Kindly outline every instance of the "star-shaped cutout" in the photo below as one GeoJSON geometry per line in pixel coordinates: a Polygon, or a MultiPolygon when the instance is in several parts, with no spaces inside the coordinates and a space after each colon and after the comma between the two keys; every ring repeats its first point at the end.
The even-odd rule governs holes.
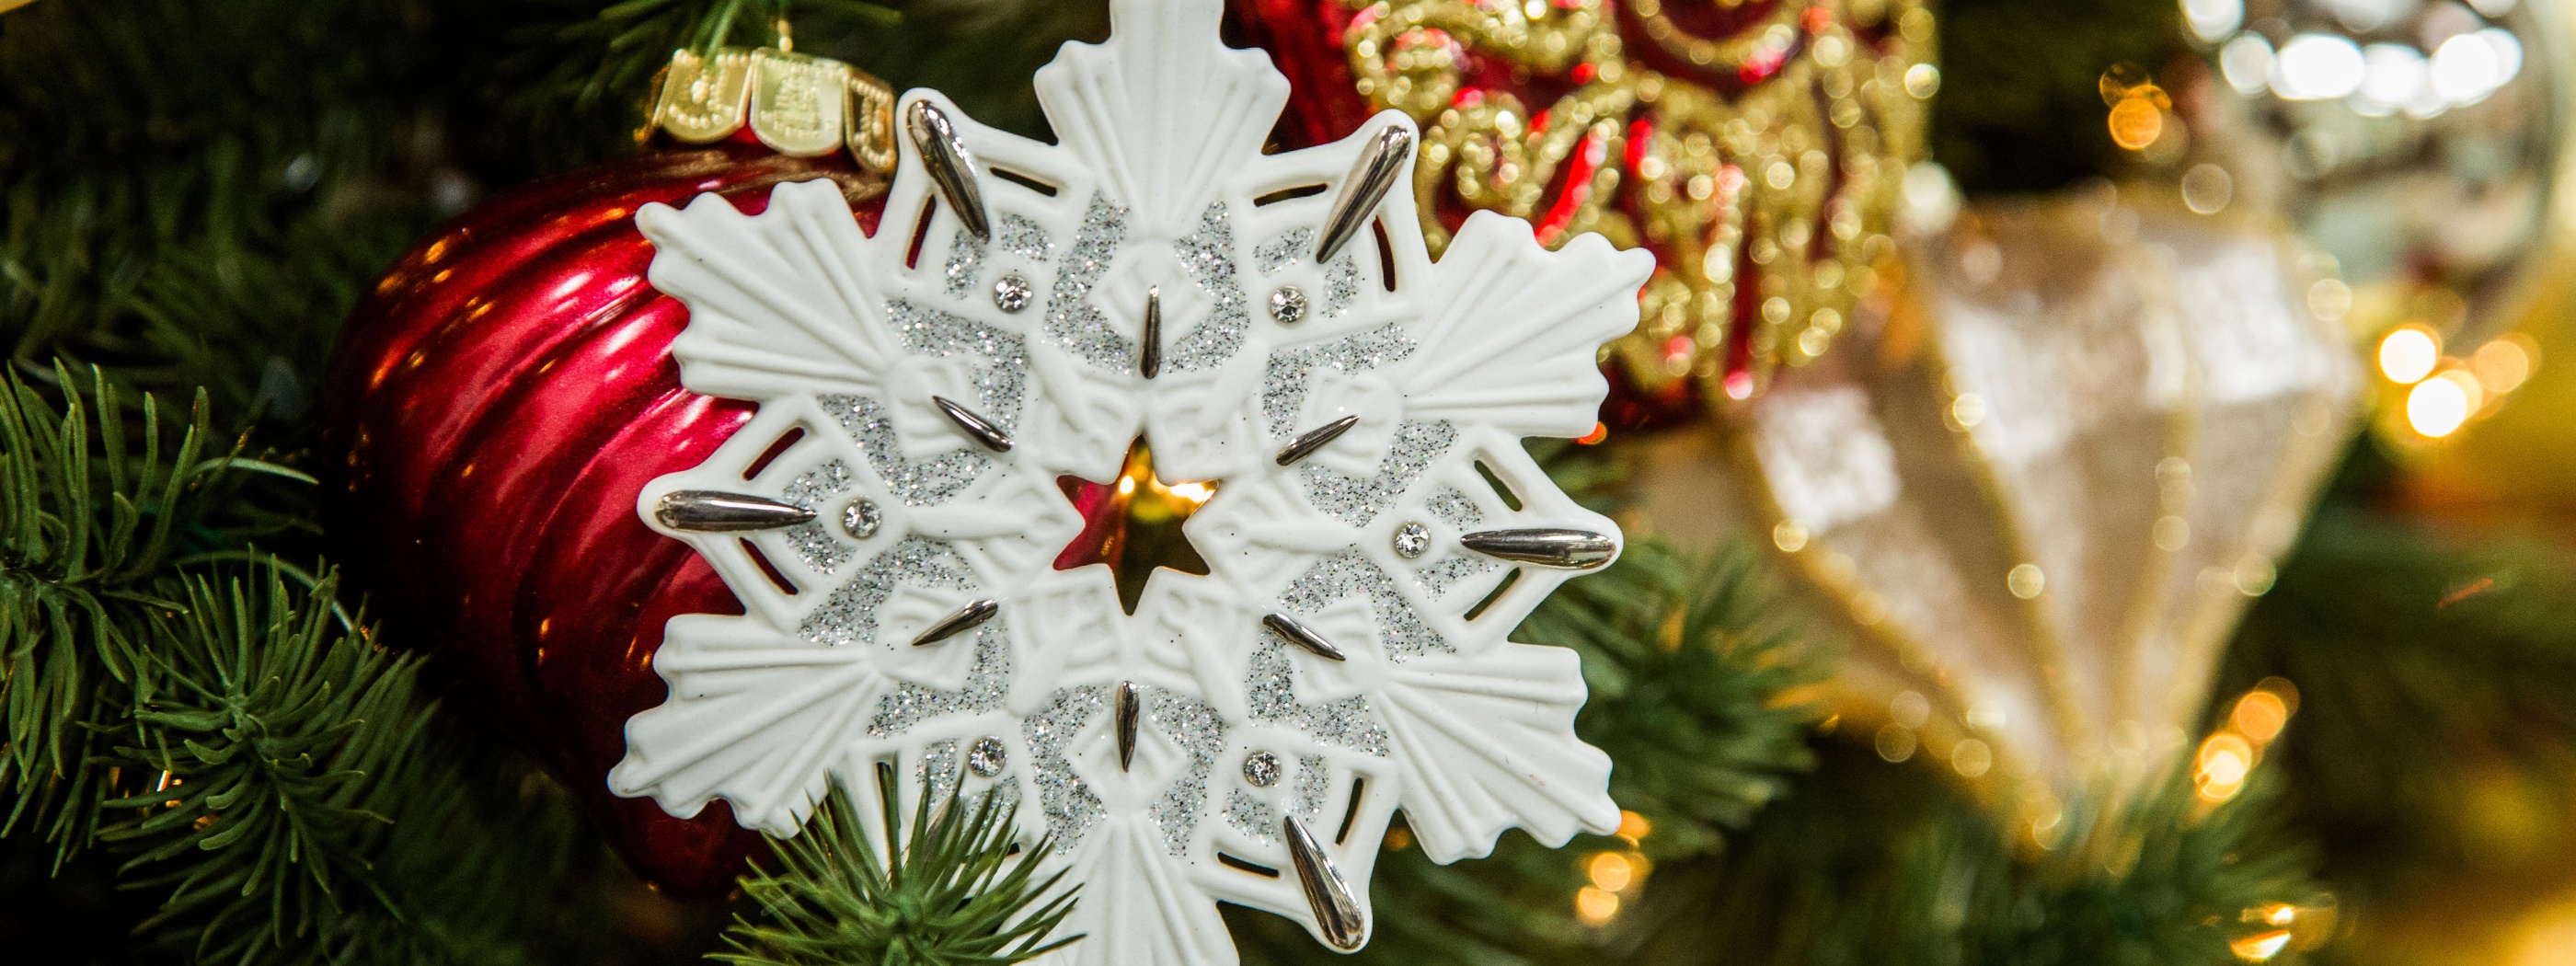
{"type": "Polygon", "coordinates": [[[1101,563],[1110,567],[1122,608],[1131,616],[1137,611],[1148,580],[1156,569],[1165,568],[1201,577],[1210,573],[1207,563],[1184,533],[1184,524],[1213,496],[1219,484],[1215,481],[1166,484],[1155,475],[1150,447],[1141,436],[1131,444],[1119,474],[1109,483],[1094,482],[1072,475],[1058,477],[1058,485],[1084,518],[1084,528],[1058,555],[1053,566],[1060,571],[1101,563]]]}

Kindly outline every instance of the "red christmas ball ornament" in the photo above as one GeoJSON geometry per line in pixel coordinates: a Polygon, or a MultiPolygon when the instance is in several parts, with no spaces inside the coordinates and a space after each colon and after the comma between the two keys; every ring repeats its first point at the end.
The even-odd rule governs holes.
{"type": "Polygon", "coordinates": [[[400,261],[360,303],[341,335],[327,391],[328,521],[341,558],[405,640],[432,650],[434,663],[455,685],[455,705],[524,745],[574,790],[641,876],[679,895],[721,894],[762,840],[737,826],[721,802],[690,819],[673,818],[652,801],[610,795],[603,777],[624,754],[626,719],[665,700],[666,687],[651,667],[666,621],[674,614],[743,612],[717,575],[688,547],[647,530],[633,509],[645,481],[699,464],[753,414],[752,404],[694,395],[681,387],[668,347],[687,322],[687,309],[646,281],[653,250],[632,221],[638,207],[716,193],[747,214],[764,210],[773,185],[817,179],[836,180],[872,233],[887,179],[860,163],[891,155],[891,97],[882,84],[835,63],[766,51],[677,55],[654,116],[663,136],[636,155],[517,188],[461,216],[400,261]],[[817,116],[779,117],[752,82],[762,68],[801,75],[831,91],[828,137],[816,135],[817,116]]]}
{"type": "Polygon", "coordinates": [[[1856,313],[1883,307],[1895,267],[1891,225],[1911,162],[1923,156],[1924,101],[1937,89],[1932,13],[1920,0],[1229,0],[1238,35],[1270,51],[1295,91],[1275,136],[1292,148],[1342,138],[1377,110],[1402,109],[1422,126],[1414,193],[1434,252],[1473,210],[1493,210],[1532,221],[1544,245],[1589,232],[1654,253],[1660,267],[1641,295],[1641,326],[1613,346],[1612,395],[1602,418],[1616,428],[1687,419],[1704,403],[1725,414],[1766,387],[1779,367],[1803,365],[1823,353],[1856,313]]]}

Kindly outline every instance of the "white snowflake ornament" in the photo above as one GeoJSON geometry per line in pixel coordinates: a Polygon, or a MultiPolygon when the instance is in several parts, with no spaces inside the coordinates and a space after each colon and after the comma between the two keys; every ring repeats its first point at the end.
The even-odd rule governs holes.
{"type": "Polygon", "coordinates": [[[1507,634],[1558,582],[1616,557],[1617,527],[1563,495],[1521,449],[1522,437],[1584,435],[1606,391],[1594,353],[1631,328],[1652,257],[1586,235],[1548,252],[1521,221],[1478,212],[1434,264],[1411,211],[1412,122],[1390,110],[1341,143],[1272,155],[1261,150],[1289,88],[1263,55],[1221,46],[1219,0],[1115,0],[1111,40],[1066,46],[1035,83],[1060,145],[978,126],[935,92],[907,93],[899,110],[908,135],[878,234],[868,237],[829,181],[779,185],[762,215],[744,216],[714,195],[636,215],[656,251],[649,278],[692,311],[673,353],[690,390],[760,403],[758,415],[701,467],[655,480],[638,499],[646,522],[706,556],[747,612],[673,618],[655,662],[671,696],[633,719],[610,787],[685,816],[722,797],[746,826],[792,836],[835,780],[908,816],[921,795],[999,795],[1019,802],[1024,843],[1052,834],[1081,898],[1061,932],[1086,936],[1055,956],[1118,966],[1236,962],[1214,903],[1233,902],[1297,919],[1334,949],[1357,949],[1369,935],[1368,876],[1395,808],[1435,861],[1482,855],[1514,825],[1549,843],[1616,829],[1606,756],[1572,734],[1584,690],[1573,651],[1508,641],[1507,634]],[[1076,481],[1115,481],[1122,500],[1140,478],[1201,503],[1180,530],[1205,572],[1156,568],[1137,590],[1078,550],[1092,535],[1068,494],[1076,481]]]}

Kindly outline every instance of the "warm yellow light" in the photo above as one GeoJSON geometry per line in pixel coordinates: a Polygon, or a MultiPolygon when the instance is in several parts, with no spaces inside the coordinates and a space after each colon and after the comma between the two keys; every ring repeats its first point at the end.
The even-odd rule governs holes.
{"type": "Polygon", "coordinates": [[[1578,892],[1575,902],[1577,914],[1587,924],[1597,926],[1605,924],[1618,914],[1621,904],[1620,897],[1615,893],[1597,887],[1587,886],[1578,892]]]}
{"type": "Polygon", "coordinates": [[[2406,412],[2409,425],[2419,434],[2428,438],[2446,437],[2459,429],[2475,409],[2474,401],[2459,380],[2435,378],[2417,383],[2408,393],[2406,412]]]}
{"type": "Polygon", "coordinates": [[[1625,855],[1615,852],[1603,852],[1595,855],[1590,861],[1587,868],[1589,878],[1595,887],[1613,892],[1625,891],[1633,883],[1635,867],[1625,855]]]}
{"type": "Polygon", "coordinates": [[[1651,823],[1643,816],[1633,811],[1622,810],[1620,822],[1616,834],[1634,845],[1648,835],[1651,830],[1651,823]]]}
{"type": "Polygon", "coordinates": [[[1117,493],[1121,496],[1132,496],[1137,488],[1137,480],[1132,476],[1122,476],[1117,483],[1117,493]]]}
{"type": "Polygon", "coordinates": [[[2162,134],[2164,118],[2163,113],[2150,97],[2132,95],[2124,98],[2111,108],[2107,123],[2111,137],[2120,147],[2131,150],[2142,150],[2155,142],[2162,134]]]}
{"type": "Polygon", "coordinates": [[[2490,342],[2480,347],[2472,357],[2471,367],[2483,388],[2490,393],[2499,395],[2511,392],[2527,380],[2532,370],[2536,348],[2527,337],[2514,334],[2490,342]]]}
{"type": "Polygon", "coordinates": [[[2289,715],[2287,707],[2279,696],[2267,690],[2253,690],[2239,699],[2230,717],[2232,726],[2249,740],[2258,743],[2267,743],[2276,738],[2285,725],[2289,715]]]}
{"type": "Polygon", "coordinates": [[[2245,937],[2231,943],[2231,949],[2239,958],[2249,962],[2265,962],[2276,956],[2290,942],[2291,934],[2287,929],[2276,929],[2245,937]]]}
{"type": "Polygon", "coordinates": [[[1168,491],[1173,495],[1194,504],[1204,504],[1213,494],[1213,489],[1205,483],[1193,482],[1172,485],[1168,491]]]}
{"type": "Polygon", "coordinates": [[[2283,903],[2271,903],[2256,909],[2258,919],[2270,925],[2284,927],[2291,926],[2297,916],[2297,907],[2283,903]]]}
{"type": "Polygon", "coordinates": [[[2430,330],[2417,326],[2407,326],[2390,331],[2381,341],[2378,352],[2378,364],[2384,376],[2400,384],[2413,384],[2429,376],[2441,357],[2439,340],[2430,330]]]}
{"type": "Polygon", "coordinates": [[[2201,747],[2197,760],[2196,783],[2199,796],[2207,802],[2223,802],[2235,796],[2241,789],[2254,764],[2255,754],[2253,747],[2245,738],[2232,732],[2222,732],[2208,738],[2201,747]]]}

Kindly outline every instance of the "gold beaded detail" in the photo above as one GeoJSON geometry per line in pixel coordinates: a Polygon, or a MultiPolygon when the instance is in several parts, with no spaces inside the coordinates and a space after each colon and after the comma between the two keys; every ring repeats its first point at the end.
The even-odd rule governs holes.
{"type": "Polygon", "coordinates": [[[1906,165],[1922,155],[1926,100],[1932,92],[1932,16],[1920,0],[1781,0],[1758,12],[1745,0],[1383,0],[1360,7],[1342,37],[1359,90],[1375,107],[1405,110],[1426,127],[1414,185],[1434,253],[1448,241],[1441,211],[1488,209],[1531,220],[1550,248],[1582,232],[1599,232],[1621,247],[1648,246],[1660,265],[1641,295],[1641,327],[1610,348],[1638,387],[1654,394],[1691,379],[1713,400],[1750,398],[1779,363],[1799,365],[1818,357],[1893,269],[1892,219],[1902,199],[1906,165]],[[1476,86],[1500,66],[1520,89],[1563,90],[1551,103],[1530,104],[1511,91],[1476,86]],[[1714,38],[1693,34],[1674,13],[1684,4],[1699,5],[1690,22],[1734,20],[1733,32],[1714,38]]]}

